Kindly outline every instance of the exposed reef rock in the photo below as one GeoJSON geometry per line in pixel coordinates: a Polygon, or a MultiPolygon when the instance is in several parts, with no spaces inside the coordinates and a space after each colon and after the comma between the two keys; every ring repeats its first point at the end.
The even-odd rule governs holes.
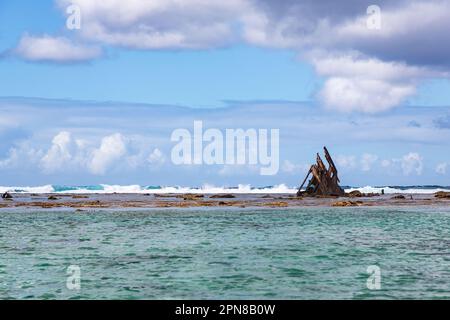
{"type": "Polygon", "coordinates": [[[236,196],[232,194],[214,194],[216,195],[211,195],[210,198],[216,198],[220,199],[225,198],[235,198],[236,196]]]}
{"type": "Polygon", "coordinates": [[[437,198],[444,199],[450,199],[450,192],[445,192],[442,191],[435,193],[435,197],[437,198]]]}
{"type": "Polygon", "coordinates": [[[183,198],[183,200],[197,200],[202,198],[205,196],[202,194],[184,194],[182,195],[178,195],[177,198],[183,198]]]}
{"type": "Polygon", "coordinates": [[[8,192],[6,192],[2,194],[2,198],[5,199],[11,199],[13,198],[11,194],[8,192]]]}
{"type": "Polygon", "coordinates": [[[363,205],[363,202],[361,201],[339,201],[332,204],[333,207],[342,207],[355,206],[359,206],[363,205]]]}
{"type": "Polygon", "coordinates": [[[347,194],[350,197],[362,197],[363,195],[363,193],[359,192],[361,191],[355,190],[347,194]]]}

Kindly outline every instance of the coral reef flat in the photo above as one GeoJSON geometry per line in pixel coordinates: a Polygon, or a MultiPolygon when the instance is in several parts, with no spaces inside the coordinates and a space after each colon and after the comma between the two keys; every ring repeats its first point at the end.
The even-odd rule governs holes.
{"type": "Polygon", "coordinates": [[[371,194],[359,194],[356,198],[353,193],[340,197],[325,196],[309,197],[300,197],[290,194],[225,194],[221,195],[215,194],[91,194],[34,194],[12,193],[10,198],[0,200],[0,208],[71,208],[79,210],[94,208],[184,208],[207,207],[218,207],[222,208],[231,207],[246,208],[244,207],[255,208],[263,207],[272,208],[295,207],[311,207],[315,206],[324,207],[356,206],[450,206],[450,195],[441,193],[432,194],[383,195],[371,194]]]}

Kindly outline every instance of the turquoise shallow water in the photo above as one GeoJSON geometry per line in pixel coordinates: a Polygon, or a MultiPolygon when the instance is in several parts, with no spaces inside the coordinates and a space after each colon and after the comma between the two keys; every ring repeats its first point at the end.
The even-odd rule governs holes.
{"type": "Polygon", "coordinates": [[[311,208],[276,210],[205,210],[95,211],[87,213],[76,213],[72,211],[0,211],[0,298],[53,299],[249,299],[343,299],[450,298],[450,208],[311,208]],[[66,288],[68,265],[78,265],[81,270],[81,290],[70,290],[66,288]],[[366,285],[368,275],[366,271],[371,264],[381,268],[381,290],[369,290],[366,285]]]}

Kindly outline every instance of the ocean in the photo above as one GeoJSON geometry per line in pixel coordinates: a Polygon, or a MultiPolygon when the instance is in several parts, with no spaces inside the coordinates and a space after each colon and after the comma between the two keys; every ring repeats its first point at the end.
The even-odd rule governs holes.
{"type": "MultiPolygon", "coordinates": [[[[200,187],[166,186],[117,185],[100,184],[99,185],[77,186],[55,185],[29,186],[0,186],[0,193],[8,192],[23,193],[53,193],[72,194],[76,193],[85,194],[108,194],[117,193],[124,194],[155,193],[161,194],[170,193],[207,193],[211,194],[220,193],[251,194],[295,194],[298,187],[283,184],[272,186],[258,187],[254,187],[250,185],[240,184],[236,186],[229,187],[223,186],[204,185],[200,187]]],[[[424,186],[365,186],[361,187],[343,186],[346,192],[358,190],[364,193],[381,193],[382,189],[387,194],[403,193],[414,194],[430,194],[442,191],[450,192],[450,186],[442,186],[426,185],[424,186]]]]}
{"type": "Polygon", "coordinates": [[[0,210],[0,299],[441,299],[450,299],[450,206],[425,206],[420,208],[408,207],[367,207],[335,208],[323,207],[276,209],[227,208],[151,209],[103,209],[87,211],[10,208],[0,210]],[[379,268],[380,288],[368,287],[370,265],[379,268]],[[69,285],[74,266],[79,272],[79,289],[69,285]]]}

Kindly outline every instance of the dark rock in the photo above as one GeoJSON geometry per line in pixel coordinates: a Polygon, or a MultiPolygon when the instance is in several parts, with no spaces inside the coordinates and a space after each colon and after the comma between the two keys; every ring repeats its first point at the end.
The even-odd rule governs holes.
{"type": "Polygon", "coordinates": [[[363,195],[359,190],[355,190],[349,193],[348,194],[349,197],[362,197],[363,195]]]}
{"type": "Polygon", "coordinates": [[[346,194],[346,196],[351,197],[373,197],[380,196],[380,194],[378,193],[363,193],[357,190],[355,190],[351,192],[346,194]]]}
{"type": "Polygon", "coordinates": [[[155,192],[154,197],[159,198],[174,198],[179,197],[177,198],[181,197],[179,195],[171,194],[160,194],[156,193],[155,192]]]}
{"type": "Polygon", "coordinates": [[[436,198],[445,199],[450,199],[450,192],[446,192],[440,191],[436,193],[435,192],[435,196],[436,198]]]}
{"type": "Polygon", "coordinates": [[[52,195],[48,197],[48,200],[58,200],[58,198],[52,195]]]}
{"type": "Polygon", "coordinates": [[[263,204],[264,206],[277,207],[288,207],[288,202],[284,201],[277,201],[273,202],[268,202],[263,204]]]}
{"type": "Polygon", "coordinates": [[[332,204],[333,207],[342,207],[355,206],[359,206],[363,205],[363,202],[361,201],[339,201],[337,202],[332,204]]]}
{"type": "Polygon", "coordinates": [[[210,198],[234,198],[236,197],[232,194],[214,194],[216,195],[211,195],[210,198]]]}
{"type": "Polygon", "coordinates": [[[13,198],[11,194],[8,192],[6,192],[2,194],[2,198],[5,199],[11,199],[13,198]]]}
{"type": "Polygon", "coordinates": [[[393,197],[391,198],[393,199],[406,199],[404,195],[397,195],[393,197]]]}
{"type": "Polygon", "coordinates": [[[378,193],[366,193],[362,195],[365,197],[376,197],[381,195],[378,193]]]}
{"type": "Polygon", "coordinates": [[[185,200],[197,200],[204,197],[204,195],[202,194],[185,194],[177,196],[178,198],[182,198],[181,197],[185,200]]]}

